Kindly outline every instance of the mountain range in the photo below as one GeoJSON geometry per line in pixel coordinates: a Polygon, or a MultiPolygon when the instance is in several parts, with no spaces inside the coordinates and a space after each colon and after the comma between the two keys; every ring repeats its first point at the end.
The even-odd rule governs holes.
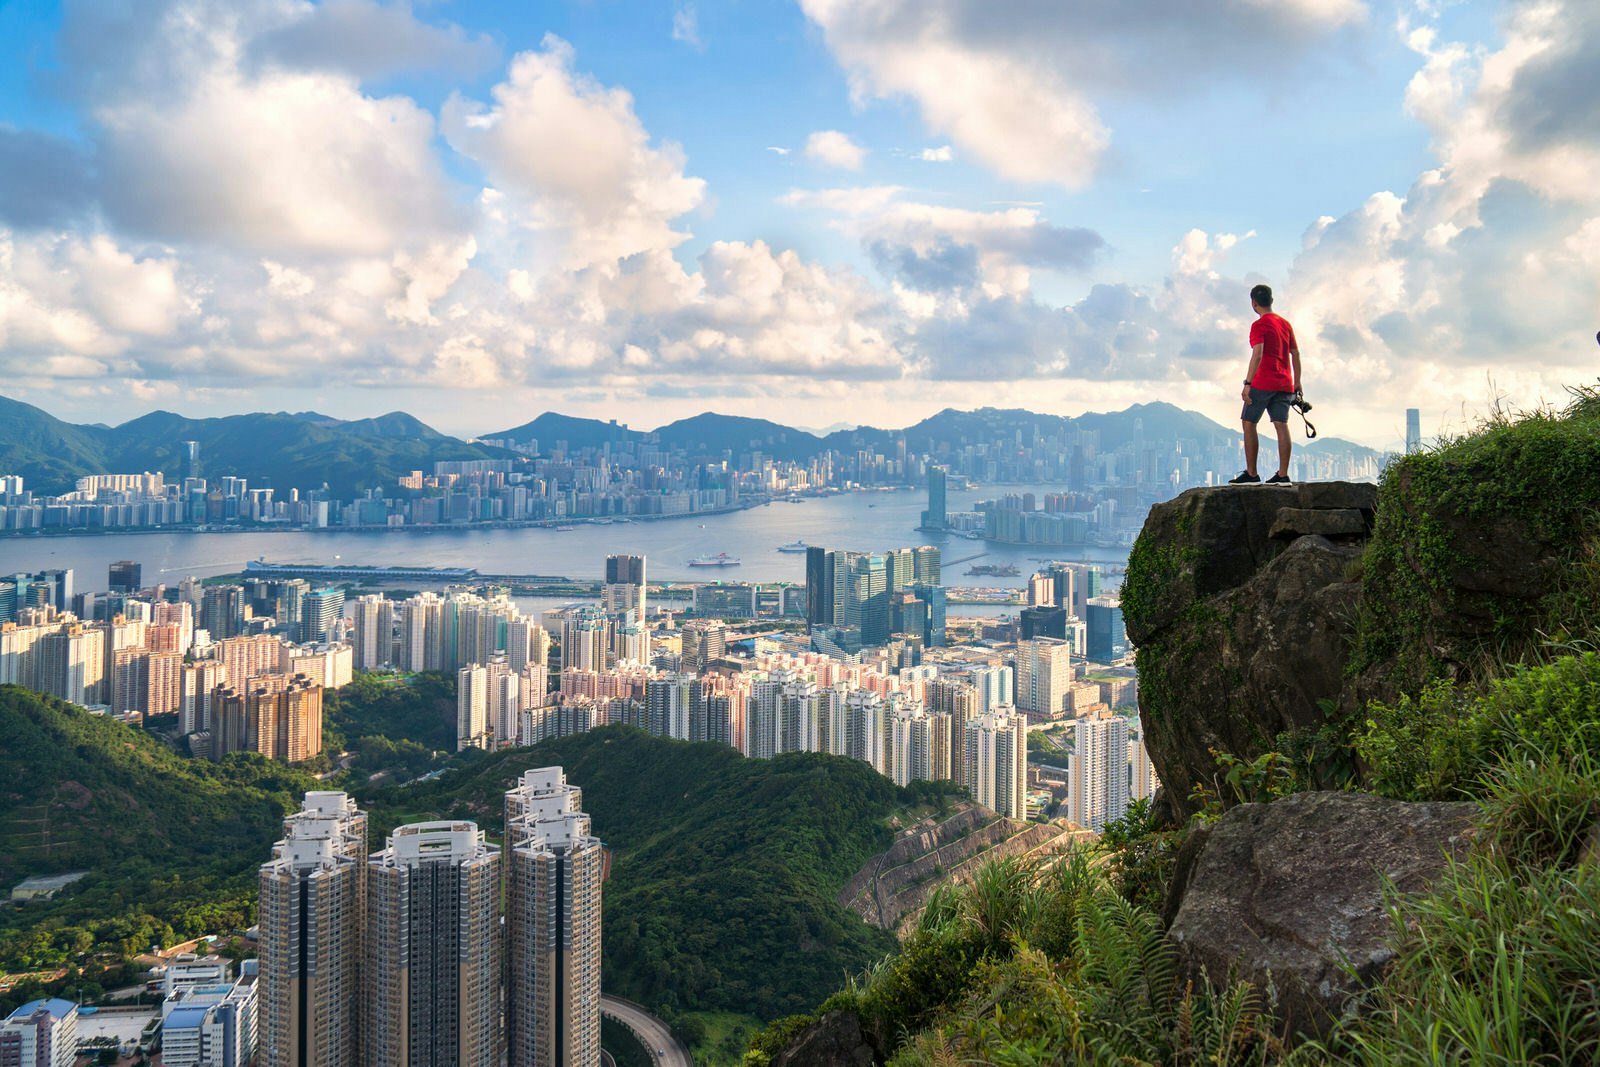
{"type": "MultiPolygon", "coordinates": [[[[33,406],[0,396],[0,474],[22,474],[28,488],[47,494],[69,491],[80,475],[161,470],[173,479],[183,472],[183,441],[198,441],[205,476],[239,475],[255,486],[309,489],[325,486],[341,500],[378,486],[392,486],[397,477],[442,460],[504,458],[514,454],[499,447],[445,435],[403,411],[359,420],[343,420],[315,412],[252,413],[196,420],[159,410],[114,427],[66,423],[33,406]]],[[[1036,435],[1062,437],[1074,431],[1096,431],[1101,450],[1113,450],[1142,436],[1153,441],[1227,442],[1238,434],[1201,414],[1156,401],[1114,412],[1067,417],[1013,409],[944,410],[903,429],[862,426],[821,436],[767,420],[707,412],[643,432],[618,423],[547,412],[522,425],[482,435],[483,440],[524,444],[536,440],[545,455],[560,444],[570,451],[606,445],[653,443],[664,449],[681,449],[692,459],[713,460],[758,451],[779,460],[802,461],[825,451],[893,453],[902,438],[909,453],[935,453],[1006,438],[1028,445],[1036,435]]],[[[1376,456],[1375,450],[1326,437],[1305,447],[1311,451],[1359,459],[1376,456]]]]}

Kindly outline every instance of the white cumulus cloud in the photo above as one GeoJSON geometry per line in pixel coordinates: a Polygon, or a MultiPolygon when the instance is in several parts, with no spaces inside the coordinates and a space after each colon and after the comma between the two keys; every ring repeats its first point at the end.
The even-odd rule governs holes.
{"type": "Polygon", "coordinates": [[[864,163],[866,151],[843,133],[835,130],[815,131],[807,139],[804,150],[806,157],[825,166],[849,170],[859,170],[864,163]]]}

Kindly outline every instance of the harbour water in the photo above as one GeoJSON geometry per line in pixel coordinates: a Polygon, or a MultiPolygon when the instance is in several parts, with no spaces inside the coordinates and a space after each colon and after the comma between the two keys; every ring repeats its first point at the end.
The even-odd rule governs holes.
{"type": "MultiPolygon", "coordinates": [[[[175,584],[188,574],[203,577],[241,570],[251,558],[283,563],[450,566],[475,568],[481,572],[563,576],[578,580],[598,580],[608,554],[627,553],[647,556],[650,581],[706,582],[711,581],[804,582],[805,554],[779,551],[779,546],[799,540],[828,548],[868,551],[931,543],[942,547],[946,586],[1020,587],[1041,560],[1058,559],[1122,566],[1128,554],[1122,549],[1001,545],[957,536],[922,533],[917,528],[926,499],[920,491],[844,493],[792,503],[780,502],[724,514],[599,525],[585,523],[563,530],[544,528],[493,529],[465,527],[431,529],[129,533],[0,537],[0,574],[72,567],[78,590],[104,590],[109,563],[126,558],[143,564],[143,582],[175,584]],[[737,567],[690,567],[689,560],[724,552],[741,560],[737,567]],[[1017,576],[966,576],[974,564],[1016,565],[1017,576]]],[[[1056,486],[1008,487],[950,492],[951,510],[969,509],[975,501],[1008,491],[1058,491],[1056,486]]]]}

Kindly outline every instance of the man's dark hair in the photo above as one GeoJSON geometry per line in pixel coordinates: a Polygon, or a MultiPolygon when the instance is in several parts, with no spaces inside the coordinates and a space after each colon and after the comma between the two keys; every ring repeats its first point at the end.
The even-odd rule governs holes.
{"type": "Polygon", "coordinates": [[[1259,284],[1250,289],[1250,299],[1258,306],[1270,309],[1273,302],[1273,296],[1271,288],[1264,284],[1259,284]]]}

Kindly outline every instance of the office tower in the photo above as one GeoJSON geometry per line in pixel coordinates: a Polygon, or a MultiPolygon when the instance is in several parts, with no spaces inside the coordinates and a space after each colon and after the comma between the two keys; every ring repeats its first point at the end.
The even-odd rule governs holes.
{"type": "Polygon", "coordinates": [[[598,608],[584,607],[563,616],[561,648],[563,669],[570,668],[599,672],[607,667],[607,653],[610,643],[611,621],[598,608]]]}
{"type": "Polygon", "coordinates": [[[912,590],[926,606],[927,621],[925,635],[925,640],[928,647],[944,647],[946,643],[947,593],[943,586],[918,583],[912,590]]]}
{"type": "Polygon", "coordinates": [[[285,837],[274,846],[273,858],[260,868],[258,1024],[260,1067],[358,1067],[362,1001],[366,915],[366,817],[343,792],[321,791],[306,793],[301,811],[285,819],[285,837]]]}
{"type": "Polygon", "coordinates": [[[18,1007],[0,1025],[0,1065],[22,1067],[72,1067],[77,1057],[77,1036],[78,1006],[73,1002],[58,998],[33,1000],[18,1007]]]}
{"type": "Polygon", "coordinates": [[[1418,453],[1421,448],[1420,415],[1419,409],[1409,407],[1406,411],[1406,424],[1405,451],[1407,455],[1418,453]]]}
{"type": "Polygon", "coordinates": [[[927,530],[943,530],[948,528],[948,516],[946,496],[947,473],[945,468],[930,464],[927,470],[927,491],[928,505],[921,517],[921,528],[927,530]]]}
{"type": "Polygon", "coordinates": [[[200,442],[192,440],[180,441],[184,459],[184,479],[201,479],[200,442]]]}
{"type": "Polygon", "coordinates": [[[367,865],[367,964],[369,968],[363,1030],[364,1062],[388,1067],[460,1067],[499,1063],[501,940],[499,909],[500,851],[487,843],[475,822],[439,821],[404,825],[393,831],[384,850],[373,854],[367,865]]]}
{"type": "Polygon", "coordinates": [[[142,590],[141,565],[135,561],[123,560],[111,563],[109,567],[108,590],[112,593],[132,594],[142,590]]]}
{"type": "Polygon", "coordinates": [[[388,666],[393,660],[394,611],[392,602],[382,595],[375,594],[360,597],[356,602],[353,613],[353,668],[359,671],[374,671],[388,666]]]}
{"type": "Polygon", "coordinates": [[[694,620],[683,624],[681,631],[681,659],[683,671],[702,672],[714,661],[722,657],[726,650],[727,626],[720,620],[694,620]]]}
{"type": "Polygon", "coordinates": [[[824,548],[812,546],[806,549],[806,620],[812,626],[834,626],[834,553],[824,548]]]}
{"type": "Polygon", "coordinates": [[[1113,597],[1092,597],[1087,604],[1087,658],[1095,662],[1110,663],[1122,658],[1128,653],[1128,646],[1120,599],[1113,597]]]}
{"type": "Polygon", "coordinates": [[[187,576],[179,581],[179,601],[190,605],[193,616],[196,621],[200,621],[203,601],[203,587],[199,579],[193,576],[187,576]]]}
{"type": "Polygon", "coordinates": [[[45,597],[48,604],[57,610],[64,612],[70,609],[74,593],[73,569],[54,569],[41,571],[33,576],[30,583],[31,588],[46,590],[45,597]]]}
{"type": "Polygon", "coordinates": [[[937,586],[942,583],[942,552],[937,546],[925,545],[913,549],[914,561],[914,585],[937,586]]]}
{"type": "Polygon", "coordinates": [[[1044,640],[1023,640],[1017,646],[1014,702],[1017,708],[1037,720],[1055,719],[1062,715],[1068,690],[1073,681],[1069,646],[1064,641],[1044,640]]]}
{"type": "Polygon", "coordinates": [[[1129,721],[1107,710],[1076,719],[1074,747],[1068,766],[1068,819],[1076,824],[1098,832],[1106,822],[1126,815],[1130,799],[1129,766],[1129,721]]]}
{"type": "Polygon", "coordinates": [[[646,559],[642,556],[624,555],[607,556],[606,562],[602,604],[605,611],[616,616],[631,612],[635,613],[635,621],[641,624],[645,622],[647,615],[646,559]]]}
{"type": "Polygon", "coordinates": [[[1027,603],[1028,607],[1047,606],[1055,605],[1054,578],[1046,572],[1037,572],[1030,576],[1026,590],[1027,603]]]}
{"type": "Polygon", "coordinates": [[[844,552],[835,554],[834,571],[834,611],[835,625],[858,628],[863,645],[881,645],[887,642],[889,632],[888,567],[886,555],[873,553],[844,552]]]}
{"type": "Polygon", "coordinates": [[[975,802],[1009,818],[1022,819],[1026,817],[1025,787],[1026,783],[1026,720],[1009,707],[1002,705],[966,724],[965,767],[967,789],[975,802]]]}
{"type": "Polygon", "coordinates": [[[527,770],[506,797],[506,1043],[509,1063],[531,1067],[589,1067],[600,1064],[601,883],[605,864],[601,843],[591,834],[589,816],[581,812],[581,791],[567,783],[560,766],[527,770]]]}
{"type": "Polygon", "coordinates": [[[306,643],[320,643],[337,639],[339,626],[343,616],[345,596],[343,588],[327,588],[306,593],[303,602],[299,639],[306,643]]]}
{"type": "Polygon", "coordinates": [[[239,635],[243,631],[244,613],[244,592],[241,586],[229,584],[203,587],[200,614],[200,626],[207,631],[214,642],[239,635]]]}
{"type": "Polygon", "coordinates": [[[1066,609],[1050,605],[1042,605],[1023,608],[1019,615],[1019,635],[1022,640],[1033,640],[1043,638],[1066,641],[1068,634],[1068,617],[1066,609]]]}

